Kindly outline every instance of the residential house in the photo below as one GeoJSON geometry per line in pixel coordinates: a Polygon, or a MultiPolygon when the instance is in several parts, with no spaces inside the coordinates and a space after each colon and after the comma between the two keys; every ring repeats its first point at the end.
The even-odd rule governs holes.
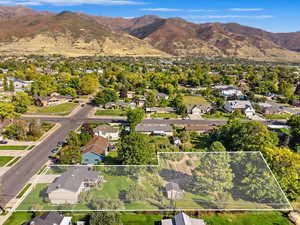
{"type": "Polygon", "coordinates": [[[110,140],[115,140],[119,139],[119,129],[117,127],[113,127],[108,125],[100,125],[93,129],[93,131],[95,136],[101,136],[110,140]]]}
{"type": "MultiPolygon", "coordinates": [[[[8,86],[10,82],[13,82],[14,86],[14,92],[24,92],[28,90],[29,90],[30,87],[33,82],[34,81],[24,81],[13,77],[9,77],[7,78],[8,86]]],[[[1,78],[0,83],[0,87],[3,88],[3,81],[1,78]]]]}
{"type": "Polygon", "coordinates": [[[293,100],[292,103],[292,105],[296,107],[300,107],[300,101],[298,100],[293,100]]]}
{"type": "Polygon", "coordinates": [[[182,199],[183,197],[184,191],[181,189],[180,188],[178,184],[176,183],[170,182],[165,185],[165,189],[166,193],[168,199],[175,200],[182,199]]]}
{"type": "Polygon", "coordinates": [[[182,143],[179,137],[173,137],[173,144],[176,145],[180,145],[182,143]]]}
{"type": "Polygon", "coordinates": [[[138,124],[136,128],[136,131],[148,134],[164,136],[172,136],[173,132],[173,130],[172,126],[168,125],[162,125],[144,124],[138,124]]]}
{"type": "Polygon", "coordinates": [[[232,113],[236,110],[239,109],[247,116],[254,116],[255,114],[255,110],[252,106],[251,102],[249,101],[238,100],[235,100],[231,101],[227,101],[224,106],[225,110],[230,113],[232,113]]]}
{"type": "Polygon", "coordinates": [[[86,165],[94,165],[102,161],[103,161],[104,157],[108,154],[109,150],[109,146],[108,139],[105,138],[101,136],[94,136],[81,150],[82,154],[83,153],[82,157],[82,161],[81,164],[86,165]]]}
{"type": "Polygon", "coordinates": [[[126,110],[130,108],[132,109],[136,108],[136,104],[133,102],[129,103],[122,101],[118,101],[120,102],[110,102],[104,105],[104,108],[107,109],[121,109],[126,110]]]}
{"type": "Polygon", "coordinates": [[[162,225],[206,225],[205,221],[200,219],[196,219],[192,218],[185,214],[186,213],[181,212],[174,217],[176,218],[170,219],[163,219],[161,222],[162,225]]]}
{"type": "Polygon", "coordinates": [[[42,97],[36,97],[35,100],[35,104],[39,106],[44,106],[42,107],[57,105],[69,102],[73,100],[73,97],[67,96],[62,96],[54,94],[50,95],[52,96],[42,97]]]}
{"type": "Polygon", "coordinates": [[[226,88],[221,90],[221,96],[225,98],[232,97],[236,97],[240,98],[240,99],[244,97],[243,93],[238,89],[233,87],[228,87],[226,88]]]}
{"type": "Polygon", "coordinates": [[[169,96],[167,94],[163,93],[157,93],[156,97],[158,100],[162,100],[163,99],[168,100],[169,98],[169,96]]]}
{"type": "Polygon", "coordinates": [[[37,216],[26,225],[72,225],[72,217],[67,217],[63,216],[63,214],[53,211],[51,211],[47,213],[42,215],[43,216],[37,216]]]}
{"type": "Polygon", "coordinates": [[[70,168],[60,176],[54,180],[54,182],[49,185],[46,191],[48,195],[49,199],[52,204],[74,204],[78,202],[80,193],[86,191],[100,183],[103,179],[99,174],[99,172],[94,171],[88,167],[75,167],[70,168]]]}
{"type": "Polygon", "coordinates": [[[133,91],[127,91],[127,98],[129,99],[133,99],[135,96],[135,92],[133,91]]]}
{"type": "Polygon", "coordinates": [[[270,106],[272,107],[267,107],[263,109],[263,113],[267,115],[279,115],[284,113],[284,109],[282,107],[270,106]]]}
{"type": "Polygon", "coordinates": [[[137,107],[144,107],[144,106],[146,102],[146,98],[144,97],[135,97],[134,99],[134,103],[135,103],[137,107]]]}
{"type": "Polygon", "coordinates": [[[207,113],[212,109],[212,106],[210,105],[198,105],[194,104],[196,105],[190,104],[192,105],[188,105],[188,114],[193,115],[199,116],[207,113]]]}

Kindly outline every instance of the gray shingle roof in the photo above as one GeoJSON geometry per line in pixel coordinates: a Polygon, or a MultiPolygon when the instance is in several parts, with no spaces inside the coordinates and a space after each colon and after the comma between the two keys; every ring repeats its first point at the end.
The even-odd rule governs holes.
{"type": "Polygon", "coordinates": [[[35,217],[32,221],[28,223],[28,225],[32,224],[37,225],[59,225],[62,221],[64,217],[63,215],[57,212],[51,211],[41,216],[35,217]]]}
{"type": "Polygon", "coordinates": [[[58,189],[63,189],[68,190],[73,192],[77,192],[83,182],[90,181],[97,181],[99,178],[99,173],[91,170],[89,167],[71,167],[59,177],[55,179],[53,183],[49,185],[47,189],[47,193],[50,193],[58,189]]]}
{"type": "Polygon", "coordinates": [[[171,183],[166,184],[165,189],[166,187],[166,191],[174,190],[177,191],[181,191],[181,190],[178,184],[176,183],[171,182],[171,183]]]}
{"type": "Polygon", "coordinates": [[[139,132],[152,132],[157,131],[172,132],[173,130],[172,126],[168,125],[156,125],[146,124],[148,125],[143,124],[139,124],[138,126],[137,124],[136,131],[139,132]]]}

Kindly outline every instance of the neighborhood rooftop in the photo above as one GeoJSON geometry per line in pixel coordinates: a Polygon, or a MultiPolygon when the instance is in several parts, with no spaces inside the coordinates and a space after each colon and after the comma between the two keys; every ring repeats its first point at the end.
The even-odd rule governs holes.
{"type": "Polygon", "coordinates": [[[95,172],[90,169],[92,168],[86,167],[71,167],[59,177],[55,179],[53,183],[49,185],[47,189],[47,193],[50,193],[58,189],[63,189],[68,190],[73,192],[77,192],[83,182],[87,180],[94,180],[98,179],[99,175],[98,172],[95,172]]]}

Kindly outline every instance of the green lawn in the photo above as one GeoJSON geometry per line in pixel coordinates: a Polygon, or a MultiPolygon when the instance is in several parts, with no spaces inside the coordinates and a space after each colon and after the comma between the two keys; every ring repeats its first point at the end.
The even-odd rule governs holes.
{"type": "Polygon", "coordinates": [[[0,145],[0,150],[24,150],[29,146],[16,146],[2,145],[1,147],[0,145]]]}
{"type": "Polygon", "coordinates": [[[65,103],[57,105],[44,107],[31,107],[31,108],[28,113],[31,114],[51,115],[55,115],[64,116],[70,114],[78,105],[78,103],[65,103]]]}
{"type": "Polygon", "coordinates": [[[124,110],[97,110],[95,114],[97,116],[126,116],[127,114],[128,113],[124,110]]]}
{"type": "Polygon", "coordinates": [[[288,219],[278,212],[272,212],[268,213],[257,213],[235,214],[223,214],[215,215],[204,217],[204,218],[208,225],[291,225],[291,224],[288,219]]]}
{"type": "Polygon", "coordinates": [[[154,114],[150,117],[155,118],[162,118],[166,119],[173,118],[178,118],[178,115],[173,113],[158,113],[154,114]]]}
{"type": "Polygon", "coordinates": [[[0,167],[4,166],[15,157],[5,156],[0,156],[0,167]]]}
{"type": "Polygon", "coordinates": [[[32,219],[33,215],[33,213],[29,212],[14,212],[8,219],[4,224],[5,225],[22,225],[27,222],[28,222],[32,219]]]}
{"type": "Polygon", "coordinates": [[[200,96],[184,96],[183,99],[183,103],[187,105],[197,104],[202,105],[211,105],[204,97],[200,96]]]}
{"type": "Polygon", "coordinates": [[[289,114],[282,114],[280,115],[265,115],[263,116],[267,119],[274,120],[272,119],[277,120],[275,119],[282,120],[286,120],[290,119],[291,115],[289,114]]]}
{"type": "Polygon", "coordinates": [[[210,114],[206,114],[202,116],[203,118],[212,119],[229,119],[231,115],[230,113],[220,112],[222,111],[217,111],[217,112],[211,115],[210,114]]]}
{"type": "Polygon", "coordinates": [[[156,222],[161,221],[161,219],[164,217],[160,215],[152,215],[134,214],[128,213],[126,214],[122,214],[121,219],[123,223],[123,225],[155,225],[156,222]]]}

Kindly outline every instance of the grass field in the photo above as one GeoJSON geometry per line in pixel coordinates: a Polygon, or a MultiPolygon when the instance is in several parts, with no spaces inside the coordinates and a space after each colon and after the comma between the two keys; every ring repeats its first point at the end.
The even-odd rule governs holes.
{"type": "Polygon", "coordinates": [[[95,114],[97,116],[126,116],[127,112],[123,110],[97,110],[95,114]]]}
{"type": "Polygon", "coordinates": [[[267,119],[273,120],[272,119],[276,120],[274,119],[282,120],[286,120],[290,119],[291,115],[289,114],[282,114],[280,115],[265,115],[263,116],[267,119]]]}
{"type": "Polygon", "coordinates": [[[4,166],[15,157],[5,156],[0,156],[0,167],[4,166]]]}
{"type": "Polygon", "coordinates": [[[200,96],[184,96],[183,99],[183,103],[187,105],[195,104],[204,105],[210,105],[210,104],[204,97],[200,96]]]}
{"type": "Polygon", "coordinates": [[[174,118],[178,118],[178,115],[173,113],[158,113],[154,114],[150,117],[155,118],[160,118],[167,119],[174,118]]]}
{"type": "Polygon", "coordinates": [[[14,212],[4,224],[5,225],[22,225],[28,222],[32,219],[33,215],[33,213],[29,212],[14,212]]]}
{"type": "Polygon", "coordinates": [[[28,113],[31,114],[49,115],[55,115],[64,116],[69,114],[79,105],[76,103],[64,103],[58,105],[43,107],[31,107],[28,113]]]}
{"type": "Polygon", "coordinates": [[[24,150],[29,146],[16,146],[2,145],[1,147],[0,145],[0,150],[24,150]]]}

